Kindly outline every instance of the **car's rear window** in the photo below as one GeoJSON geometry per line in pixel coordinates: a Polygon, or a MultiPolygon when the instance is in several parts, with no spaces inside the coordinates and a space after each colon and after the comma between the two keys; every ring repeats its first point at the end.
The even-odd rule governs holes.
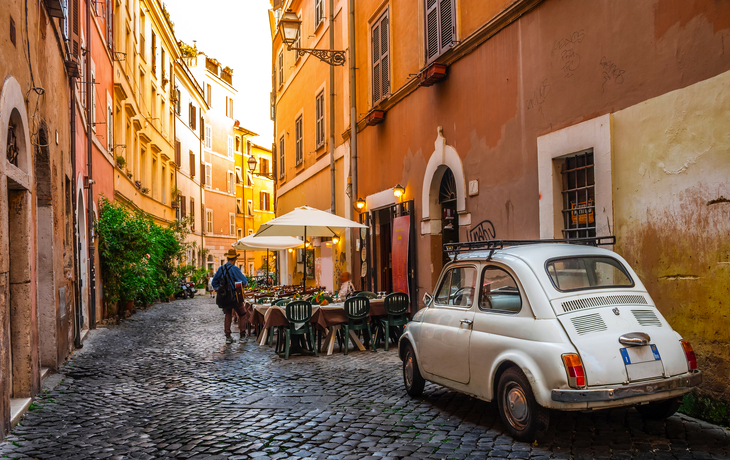
{"type": "Polygon", "coordinates": [[[555,288],[562,292],[591,289],[622,287],[632,287],[634,283],[624,266],[617,260],[607,256],[589,257],[569,257],[549,260],[546,264],[546,270],[555,288]]]}

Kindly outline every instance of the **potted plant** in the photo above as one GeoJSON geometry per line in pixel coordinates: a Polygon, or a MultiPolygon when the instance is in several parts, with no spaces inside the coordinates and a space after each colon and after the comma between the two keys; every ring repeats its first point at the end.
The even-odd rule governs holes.
{"type": "Polygon", "coordinates": [[[132,172],[128,169],[126,169],[126,174],[129,179],[132,179],[132,172]]]}
{"type": "Polygon", "coordinates": [[[126,164],[126,159],[121,155],[117,155],[115,159],[116,159],[116,164],[119,169],[123,169],[126,164]]]}
{"type": "Polygon", "coordinates": [[[141,193],[145,194],[149,194],[150,190],[148,187],[141,187],[140,189],[141,193]]]}

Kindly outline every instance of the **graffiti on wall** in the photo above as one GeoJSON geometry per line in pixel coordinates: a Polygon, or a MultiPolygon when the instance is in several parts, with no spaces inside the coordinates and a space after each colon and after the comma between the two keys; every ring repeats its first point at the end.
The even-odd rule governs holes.
{"type": "Polygon", "coordinates": [[[478,224],[473,228],[469,230],[468,234],[468,238],[469,242],[491,240],[495,238],[496,234],[495,228],[491,221],[485,220],[478,224]]]}

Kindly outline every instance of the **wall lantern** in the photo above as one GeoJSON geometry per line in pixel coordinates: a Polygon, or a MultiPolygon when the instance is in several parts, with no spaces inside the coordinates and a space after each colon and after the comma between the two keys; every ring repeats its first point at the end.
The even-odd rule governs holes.
{"type": "Polygon", "coordinates": [[[283,15],[279,22],[280,33],[283,42],[290,48],[296,40],[299,33],[301,21],[299,19],[296,13],[291,10],[287,10],[283,15]]]}
{"type": "Polygon", "coordinates": [[[279,21],[279,33],[283,42],[289,51],[295,51],[300,58],[306,54],[310,54],[316,58],[332,66],[341,66],[345,64],[345,51],[341,50],[298,48],[293,46],[299,36],[301,25],[301,21],[293,10],[287,10],[279,21]]]}
{"type": "Polygon", "coordinates": [[[366,204],[365,200],[361,199],[363,198],[358,198],[355,205],[358,210],[363,210],[366,204]]]}
{"type": "Polygon", "coordinates": [[[289,248],[288,251],[289,253],[293,253],[293,249],[291,248],[289,248]]]}
{"type": "Polygon", "coordinates": [[[339,237],[336,236],[332,238],[332,242],[335,244],[338,244],[340,240],[339,237]]]}
{"type": "Polygon", "coordinates": [[[403,196],[405,192],[405,188],[402,185],[398,184],[393,188],[393,190],[394,196],[399,199],[403,196]]]}
{"type": "Polygon", "coordinates": [[[257,160],[256,159],[253,155],[249,157],[248,162],[247,161],[249,171],[253,172],[256,168],[257,164],[257,160]]]}

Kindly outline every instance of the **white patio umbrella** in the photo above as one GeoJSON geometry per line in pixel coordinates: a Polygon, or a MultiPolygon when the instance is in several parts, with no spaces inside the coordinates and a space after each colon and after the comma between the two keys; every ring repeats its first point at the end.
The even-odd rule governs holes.
{"type": "Polygon", "coordinates": [[[273,251],[295,248],[304,244],[303,241],[297,238],[289,236],[267,236],[261,237],[254,235],[250,235],[240,239],[231,245],[237,250],[250,251],[255,251],[266,250],[267,272],[266,277],[268,285],[268,272],[269,250],[275,250],[273,251]]]}
{"type": "MultiPolygon", "coordinates": [[[[305,243],[308,236],[325,237],[335,237],[346,228],[367,228],[367,226],[339,216],[307,206],[303,206],[276,218],[261,225],[255,237],[272,236],[296,236],[303,235],[305,243]]],[[[306,282],[306,251],[305,251],[304,274],[303,287],[306,282]]]]}

